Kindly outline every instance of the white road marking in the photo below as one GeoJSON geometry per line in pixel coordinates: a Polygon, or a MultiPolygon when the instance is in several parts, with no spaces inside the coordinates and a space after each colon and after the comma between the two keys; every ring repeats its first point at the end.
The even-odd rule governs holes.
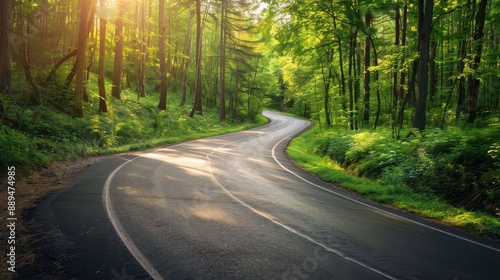
{"type": "MultiPolygon", "coordinates": [[[[102,197],[105,210],[107,215],[120,238],[134,257],[149,274],[155,279],[160,280],[164,279],[161,275],[151,264],[138,248],[123,227],[117,216],[111,199],[110,188],[111,182],[118,171],[130,162],[142,157],[142,154],[125,162],[113,171],[108,177],[104,185],[102,197]]],[[[385,277],[389,279],[397,279],[389,275],[349,257],[343,255],[343,253],[324,244],[315,240],[311,237],[273,219],[264,213],[257,210],[239,199],[229,192],[216,178],[212,171],[210,155],[215,153],[222,148],[236,142],[241,142],[253,138],[268,134],[282,128],[280,127],[267,132],[263,132],[262,134],[254,135],[235,141],[229,142],[214,149],[211,153],[206,155],[209,162],[210,172],[215,183],[224,190],[227,195],[253,212],[269,220],[275,224],[309,241],[338,256],[355,263],[385,277]]],[[[310,121],[308,125],[303,127],[299,130],[285,137],[275,144],[272,150],[272,156],[277,163],[286,171],[305,182],[311,185],[354,202],[390,215],[410,222],[442,233],[495,251],[500,252],[500,249],[495,248],[445,231],[424,224],[381,209],[354,199],[311,182],[285,167],[277,158],[275,154],[275,150],[278,145],[285,140],[288,139],[302,131],[309,126],[310,121]]],[[[190,143],[186,142],[167,147],[169,149],[190,143]]],[[[158,151],[165,150],[165,148],[160,148],[150,153],[154,153],[158,151]]],[[[275,121],[272,119],[269,125],[275,121]]]]}
{"type": "Polygon", "coordinates": [[[141,157],[142,156],[138,156],[134,158],[129,160],[121,165],[112,172],[108,177],[104,185],[102,197],[106,212],[108,217],[120,238],[131,253],[134,257],[141,265],[150,275],[152,277],[157,280],[162,280],[164,279],[161,275],[151,264],[148,260],[141,252],[127,233],[123,227],[120,221],[115,212],[113,204],[111,200],[110,187],[112,181],[116,173],[123,167],[129,163],[141,157]]]}
{"type": "MultiPolygon", "coordinates": [[[[213,178],[213,181],[231,198],[235,201],[239,203],[258,215],[266,219],[290,232],[303,238],[311,242],[316,245],[321,247],[327,251],[332,253],[346,260],[350,261],[389,279],[395,280],[397,279],[377,269],[367,265],[361,262],[346,256],[340,251],[336,249],[328,247],[328,246],[303,233],[272,218],[266,214],[254,208],[236,197],[221,184],[217,179],[212,171],[210,155],[214,154],[218,150],[223,147],[233,143],[238,142],[244,141],[255,136],[250,137],[231,142],[224,145],[215,149],[209,154],[207,154],[207,158],[209,162],[209,170],[213,178]]],[[[304,126],[301,130],[295,132],[291,135],[297,134],[308,126],[304,126]]],[[[291,136],[288,136],[277,142],[280,143],[285,139],[289,138],[291,136]]],[[[273,158],[274,156],[274,150],[275,146],[273,148],[273,158]]]]}
{"type": "Polygon", "coordinates": [[[277,163],[281,166],[281,168],[303,181],[313,186],[356,203],[379,211],[392,216],[421,226],[462,240],[500,253],[500,249],[466,238],[443,230],[422,223],[399,215],[376,207],[347,196],[333,190],[324,187],[314,183],[304,178],[292,171],[285,167],[277,158],[275,154],[275,149],[280,143],[296,134],[297,133],[293,133],[282,139],[276,143],[272,150],[272,156],[277,163]]]}

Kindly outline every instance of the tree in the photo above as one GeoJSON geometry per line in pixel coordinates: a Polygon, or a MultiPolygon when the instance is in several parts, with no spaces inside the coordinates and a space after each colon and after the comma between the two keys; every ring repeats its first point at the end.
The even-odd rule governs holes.
{"type": "Polygon", "coordinates": [[[220,62],[219,66],[220,68],[220,89],[219,102],[220,100],[219,109],[219,120],[223,122],[226,118],[226,107],[225,103],[226,101],[225,97],[226,85],[225,77],[226,65],[226,36],[227,6],[227,0],[221,0],[221,6],[220,29],[220,42],[219,46],[220,50],[220,62]]]}
{"type": "MultiPolygon", "coordinates": [[[[484,30],[486,12],[487,0],[480,0],[479,7],[477,14],[476,13],[475,29],[473,37],[475,46],[474,50],[472,66],[472,71],[477,71],[479,67],[481,59],[483,48],[483,39],[484,35],[483,28],[484,30]]],[[[470,75],[469,80],[469,115],[467,119],[467,123],[471,124],[475,121],[478,111],[478,99],[479,95],[480,79],[477,74],[474,76],[470,75]]]]}
{"type": "Polygon", "coordinates": [[[124,44],[123,25],[123,20],[125,13],[126,9],[124,0],[117,0],[118,10],[118,17],[116,21],[115,28],[115,47],[114,68],[112,78],[112,96],[118,99],[122,98],[121,97],[122,82],[123,68],[123,48],[124,44]]]}
{"type": "Polygon", "coordinates": [[[146,24],[146,0],[142,0],[140,10],[139,39],[139,48],[140,56],[139,79],[137,88],[139,96],[142,97],[146,97],[145,80],[146,56],[147,51],[146,38],[146,31],[147,33],[146,24]]]}
{"type": "Polygon", "coordinates": [[[167,100],[167,80],[165,50],[165,17],[164,19],[165,11],[165,0],[160,0],[159,5],[159,21],[158,25],[159,29],[159,40],[158,38],[159,50],[158,55],[160,66],[160,98],[158,108],[161,110],[166,110],[167,104],[166,106],[167,100]]]}
{"type": "Polygon", "coordinates": [[[201,102],[202,96],[202,87],[201,72],[201,68],[202,60],[201,62],[202,43],[201,20],[202,20],[201,15],[201,0],[196,0],[196,79],[195,96],[195,100],[189,117],[194,117],[194,113],[202,114],[202,106],[201,102]]]}
{"type": "Polygon", "coordinates": [[[86,59],[86,53],[88,33],[87,27],[90,15],[90,12],[95,4],[95,0],[82,0],[80,8],[80,17],[78,37],[78,48],[76,62],[76,83],[75,87],[74,100],[73,115],[76,117],[83,117],[83,96],[85,89],[85,81],[86,59]]]}
{"type": "MultiPolygon", "coordinates": [[[[9,51],[9,33],[11,22],[11,13],[12,11],[10,6],[11,2],[10,0],[0,1],[0,91],[0,95],[9,95],[11,92],[11,71],[9,51]]],[[[3,102],[4,98],[2,96],[0,104],[0,116],[4,117],[4,106],[3,102]]]]}
{"type": "Polygon", "coordinates": [[[434,0],[419,0],[418,4],[419,16],[418,34],[419,50],[419,55],[418,70],[417,74],[418,78],[418,93],[413,122],[413,127],[417,128],[420,130],[424,130],[426,125],[426,106],[429,76],[430,42],[430,38],[432,26],[434,4],[434,0]]]}
{"type": "MultiPolygon", "coordinates": [[[[365,75],[364,80],[364,100],[363,105],[364,103],[363,116],[363,122],[367,123],[370,119],[370,83],[371,79],[370,74],[370,54],[371,44],[370,46],[371,40],[369,34],[365,35],[364,56],[364,71],[365,75]]],[[[371,11],[365,14],[365,26],[367,31],[371,27],[372,17],[371,11]]]]}
{"type": "Polygon", "coordinates": [[[99,54],[98,77],[99,99],[99,112],[103,113],[107,111],[106,96],[105,81],[105,64],[106,42],[106,31],[107,21],[105,17],[102,13],[106,8],[106,0],[100,0],[101,12],[99,19],[100,25],[99,31],[100,37],[99,44],[100,42],[99,49],[99,54]]]}

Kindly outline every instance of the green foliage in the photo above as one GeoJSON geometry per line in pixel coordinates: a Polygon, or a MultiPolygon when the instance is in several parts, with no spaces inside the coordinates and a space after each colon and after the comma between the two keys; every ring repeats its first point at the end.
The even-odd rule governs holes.
{"type": "MultiPolygon", "coordinates": [[[[146,98],[136,101],[136,93],[125,89],[122,94],[122,101],[111,97],[107,100],[109,112],[100,114],[97,112],[98,96],[95,78],[93,75],[87,87],[90,101],[84,104],[85,112],[84,118],[74,118],[65,113],[54,111],[51,107],[31,105],[24,109],[13,104],[8,105],[8,114],[13,115],[15,111],[20,117],[21,129],[13,129],[6,125],[0,125],[0,166],[15,164],[30,167],[34,167],[48,164],[52,161],[91,155],[96,155],[145,149],[153,146],[240,130],[261,124],[268,120],[256,116],[256,111],[247,122],[219,122],[217,108],[207,109],[204,114],[193,118],[188,117],[190,107],[170,106],[169,111],[161,111],[156,108],[158,98],[156,94],[151,94],[146,98]]],[[[179,104],[181,97],[179,93],[171,92],[169,104],[179,104]]]]}
{"type": "MultiPolygon", "coordinates": [[[[44,165],[48,163],[48,158],[44,155],[38,152],[37,143],[32,142],[28,135],[5,126],[1,126],[0,129],[0,154],[2,155],[0,158],[0,167],[3,168],[9,165],[25,165],[29,164],[44,165]]],[[[38,143],[43,145],[43,140],[38,143]]]]}
{"type": "Polygon", "coordinates": [[[337,131],[330,130],[322,131],[315,127],[292,141],[287,151],[297,163],[327,181],[336,183],[343,187],[354,190],[372,199],[408,210],[430,218],[438,219],[451,224],[472,229],[483,235],[500,235],[500,219],[484,212],[496,213],[500,197],[500,170],[488,156],[488,150],[499,136],[497,130],[484,130],[472,129],[463,133],[459,130],[451,130],[445,131],[437,130],[419,137],[400,141],[391,140],[390,130],[356,133],[344,135],[337,131]]]}
{"type": "Polygon", "coordinates": [[[492,151],[493,141],[500,136],[497,129],[474,129],[463,131],[450,129],[446,131],[434,130],[424,135],[416,134],[417,138],[413,138],[402,141],[393,141],[388,131],[366,132],[341,136],[338,132],[328,136],[328,142],[323,139],[318,142],[320,155],[327,156],[351,173],[368,178],[377,179],[386,184],[405,185],[421,193],[438,196],[457,206],[461,206],[474,210],[485,210],[487,206],[497,203],[500,199],[496,190],[496,173],[497,167],[492,157],[488,157],[488,153],[492,151]]]}

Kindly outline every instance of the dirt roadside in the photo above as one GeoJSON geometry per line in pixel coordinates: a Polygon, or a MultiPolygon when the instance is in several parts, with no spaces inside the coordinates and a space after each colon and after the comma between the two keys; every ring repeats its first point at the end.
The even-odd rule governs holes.
{"type": "Polygon", "coordinates": [[[106,156],[99,157],[90,157],[64,161],[55,162],[48,167],[42,167],[35,170],[28,171],[17,168],[15,178],[15,209],[13,217],[18,218],[15,222],[15,230],[10,229],[6,226],[12,222],[7,220],[9,216],[8,205],[8,186],[7,169],[1,172],[0,199],[1,210],[0,217],[2,224],[0,232],[0,252],[1,256],[0,271],[0,279],[15,279],[16,273],[9,270],[9,257],[6,255],[11,253],[10,247],[14,244],[8,244],[8,238],[14,231],[15,235],[15,271],[24,267],[28,267],[35,262],[38,248],[34,245],[36,238],[29,229],[35,227],[32,221],[26,219],[26,211],[36,206],[41,199],[50,193],[67,188],[71,185],[70,179],[73,174],[94,163],[104,160],[106,156]]]}

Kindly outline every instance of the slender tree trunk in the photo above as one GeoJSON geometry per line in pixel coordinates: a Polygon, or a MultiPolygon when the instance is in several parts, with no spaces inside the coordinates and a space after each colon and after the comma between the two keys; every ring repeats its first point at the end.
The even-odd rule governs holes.
{"type": "Polygon", "coordinates": [[[425,130],[426,122],[426,105],[428,88],[429,76],[430,44],[430,36],[432,25],[432,23],[434,0],[424,0],[419,0],[419,21],[421,21],[419,32],[419,41],[420,45],[419,52],[420,54],[418,68],[418,92],[413,123],[413,127],[417,128],[420,130],[425,130]]]}
{"type": "MultiPolygon", "coordinates": [[[[364,96],[363,105],[364,103],[363,110],[363,123],[368,123],[370,119],[370,88],[371,74],[369,69],[370,65],[370,48],[371,50],[369,34],[365,36],[364,55],[364,96]]],[[[365,26],[367,30],[371,27],[372,14],[368,11],[365,15],[365,26]]]]}
{"type": "MultiPolygon", "coordinates": [[[[476,72],[478,70],[480,63],[482,54],[484,31],[483,33],[484,28],[486,12],[487,0],[481,0],[479,4],[479,8],[476,17],[475,29],[473,37],[475,46],[474,51],[474,57],[472,65],[472,70],[476,72]]],[[[475,72],[474,74],[476,76],[470,76],[469,87],[469,98],[468,102],[469,106],[469,115],[467,119],[467,124],[472,124],[475,120],[477,116],[478,110],[478,102],[480,83],[480,79],[475,72]]]]}
{"type": "Polygon", "coordinates": [[[123,46],[124,42],[123,27],[123,19],[125,12],[126,7],[125,6],[124,0],[118,0],[118,8],[119,14],[115,26],[115,48],[114,67],[112,79],[112,96],[118,99],[122,98],[121,97],[122,82],[123,68],[123,46]]]}
{"type": "MultiPolygon", "coordinates": [[[[100,37],[99,46],[99,54],[98,77],[99,99],[99,112],[103,113],[107,111],[106,94],[105,83],[105,64],[106,42],[106,32],[107,20],[101,15],[99,19],[100,24],[99,33],[100,37]]],[[[100,0],[101,9],[106,9],[106,0],[100,0]]]]}
{"type": "MultiPolygon", "coordinates": [[[[11,23],[11,13],[12,13],[10,0],[4,0],[0,2],[0,94],[6,95],[10,95],[11,91],[11,71],[9,51],[9,35],[11,23]]],[[[3,120],[4,116],[4,106],[3,102],[4,98],[0,98],[0,116],[3,120]]]]}
{"type": "MultiPolygon", "coordinates": [[[[31,36],[30,23],[33,21],[31,12],[27,16],[27,20],[26,29],[22,25],[20,29],[21,31],[22,42],[20,46],[20,51],[21,63],[23,67],[25,75],[26,80],[31,87],[35,96],[34,100],[36,104],[40,105],[42,101],[41,100],[41,94],[39,89],[36,83],[33,78],[29,62],[29,39],[31,36]]],[[[25,22],[22,19],[21,22],[25,22]]]]}
{"type": "Polygon", "coordinates": [[[220,42],[219,46],[220,50],[220,65],[219,63],[220,71],[220,86],[219,103],[220,101],[219,108],[219,120],[223,122],[226,118],[225,93],[226,90],[225,85],[225,80],[226,50],[225,39],[226,41],[226,15],[225,17],[227,6],[227,0],[222,0],[221,3],[220,36],[220,42]]]}
{"type": "Polygon", "coordinates": [[[166,110],[167,92],[167,81],[165,49],[165,21],[164,17],[165,13],[165,0],[160,0],[159,5],[159,37],[158,43],[159,45],[159,52],[158,57],[159,55],[160,71],[160,99],[158,107],[161,110],[166,110]]]}
{"type": "Polygon", "coordinates": [[[195,95],[195,99],[192,110],[189,117],[194,117],[194,113],[202,114],[202,106],[201,102],[202,98],[202,91],[201,68],[202,43],[201,24],[201,0],[196,0],[196,80],[195,95]]]}
{"type": "MultiPolygon", "coordinates": [[[[391,106],[392,126],[392,138],[396,138],[398,123],[397,113],[400,104],[398,80],[398,72],[399,70],[398,61],[396,60],[393,67],[394,71],[392,79],[392,102],[391,106]]],[[[400,28],[401,15],[399,7],[397,7],[395,15],[395,36],[394,45],[399,47],[400,43],[400,36],[401,26],[400,28]]]]}
{"type": "Polygon", "coordinates": [[[73,115],[76,117],[83,117],[83,96],[85,89],[85,80],[86,58],[86,50],[87,44],[88,32],[87,27],[90,13],[92,9],[95,4],[95,0],[82,0],[80,10],[80,18],[78,38],[78,49],[76,63],[76,82],[74,96],[74,102],[73,115]]]}
{"type": "MultiPolygon", "coordinates": [[[[346,80],[343,65],[343,54],[342,43],[342,39],[340,35],[337,35],[338,50],[339,56],[339,61],[340,79],[339,83],[342,101],[342,107],[344,112],[347,111],[347,104],[345,96],[346,96],[346,86],[345,88],[346,80]]],[[[334,29],[337,29],[336,19],[335,16],[332,16],[333,23],[334,27],[334,29]]]]}
{"type": "Polygon", "coordinates": [[[326,53],[326,63],[321,63],[322,76],[323,80],[324,90],[324,101],[325,117],[327,126],[329,127],[332,125],[330,107],[330,97],[329,93],[330,89],[331,81],[333,74],[333,67],[332,63],[333,59],[333,50],[330,51],[326,53]],[[328,73],[325,73],[325,68],[327,69],[328,73]]]}
{"type": "MultiPolygon", "coordinates": [[[[457,101],[455,115],[456,120],[460,119],[461,114],[464,110],[465,91],[465,87],[466,79],[461,74],[458,82],[457,97],[457,101]]],[[[459,46],[459,56],[460,54],[459,60],[458,71],[460,74],[464,72],[465,66],[465,61],[467,54],[467,46],[468,36],[463,36],[467,38],[462,39],[459,46]]],[[[462,30],[468,34],[468,31],[464,31],[468,28],[463,26],[462,30]]],[[[467,25],[466,21],[461,25],[467,25]]],[[[469,3],[470,5],[470,0],[469,3]]]]}
{"type": "Polygon", "coordinates": [[[186,33],[185,38],[185,46],[184,44],[185,55],[183,69],[183,84],[181,106],[185,105],[186,104],[187,94],[187,90],[189,78],[189,69],[191,50],[191,38],[192,38],[191,34],[192,18],[193,16],[190,12],[188,19],[188,24],[186,33]]]}
{"type": "Polygon", "coordinates": [[[348,74],[350,78],[348,81],[349,99],[349,119],[350,129],[353,130],[355,129],[354,122],[354,97],[353,84],[355,77],[356,79],[355,72],[355,59],[356,43],[357,31],[353,33],[353,36],[351,36],[349,48],[349,59],[348,74]]]}
{"type": "Polygon", "coordinates": [[[59,60],[53,67],[49,73],[49,74],[45,80],[45,83],[48,83],[52,78],[59,67],[65,62],[71,58],[71,57],[76,56],[78,49],[75,49],[59,60]]]}
{"type": "Polygon", "coordinates": [[[147,50],[146,41],[146,0],[142,0],[140,10],[140,32],[139,36],[140,40],[140,62],[139,71],[138,92],[139,97],[146,97],[145,80],[145,74],[146,54],[147,50]]]}

